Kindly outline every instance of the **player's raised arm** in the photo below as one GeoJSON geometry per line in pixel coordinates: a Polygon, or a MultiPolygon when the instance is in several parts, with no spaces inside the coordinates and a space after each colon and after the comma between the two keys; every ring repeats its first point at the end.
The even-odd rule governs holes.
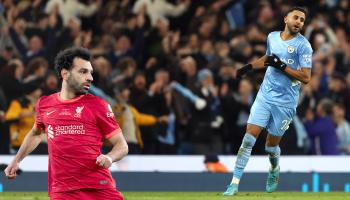
{"type": "Polygon", "coordinates": [[[265,65],[264,65],[267,58],[267,55],[265,55],[256,60],[251,63],[253,69],[255,70],[257,69],[261,69],[265,68],[265,65]]]}
{"type": "Polygon", "coordinates": [[[306,84],[310,81],[311,77],[311,66],[309,67],[303,67],[299,69],[296,70],[288,66],[287,64],[280,60],[280,59],[277,55],[273,54],[271,56],[267,56],[267,59],[265,63],[265,66],[271,66],[282,71],[289,76],[294,79],[296,79],[300,81],[305,84],[306,84]]]}
{"type": "Polygon", "coordinates": [[[4,171],[6,176],[10,179],[12,179],[16,178],[17,174],[16,173],[19,167],[19,163],[30,153],[38,146],[41,141],[41,129],[35,126],[29,131],[25,137],[23,142],[19,150],[14,158],[8,166],[4,171]]]}
{"type": "Polygon", "coordinates": [[[305,84],[307,84],[311,79],[311,68],[300,68],[299,70],[295,70],[289,67],[288,66],[285,70],[285,73],[294,78],[300,81],[305,84]]]}
{"type": "Polygon", "coordinates": [[[237,78],[240,78],[244,75],[250,71],[254,69],[262,69],[266,67],[265,64],[266,58],[267,60],[267,55],[265,55],[256,60],[248,64],[247,64],[241,68],[237,70],[237,78]]]}
{"type": "Polygon", "coordinates": [[[100,166],[105,168],[109,168],[112,164],[112,163],[120,160],[125,156],[128,154],[128,146],[126,141],[122,133],[118,133],[116,134],[112,134],[114,135],[107,139],[113,146],[112,150],[108,153],[106,155],[100,154],[102,155],[98,156],[96,160],[96,164],[100,166]]]}

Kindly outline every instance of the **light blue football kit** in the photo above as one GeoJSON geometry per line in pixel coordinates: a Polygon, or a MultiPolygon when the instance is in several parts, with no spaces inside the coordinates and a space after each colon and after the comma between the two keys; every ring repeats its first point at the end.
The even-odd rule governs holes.
{"type": "MultiPolygon", "coordinates": [[[[288,76],[282,71],[268,65],[263,82],[251,109],[250,115],[247,123],[256,125],[266,129],[271,134],[275,136],[282,136],[287,129],[295,114],[301,85],[301,82],[288,76]]],[[[284,42],[281,38],[281,32],[273,32],[268,35],[267,42],[267,50],[266,55],[270,56],[274,54],[290,67],[296,70],[300,68],[311,68],[312,64],[312,49],[310,44],[305,37],[298,33],[295,37],[284,42]]],[[[244,170],[250,157],[253,146],[255,145],[256,139],[251,133],[245,133],[241,146],[238,152],[232,179],[231,183],[223,194],[228,196],[235,195],[238,191],[238,185],[244,170]]],[[[271,165],[266,184],[266,191],[271,192],[276,191],[278,184],[280,167],[279,162],[281,151],[280,147],[278,146],[265,146],[265,150],[269,156],[269,160],[271,165]]]]}
{"type": "MultiPolygon", "coordinates": [[[[295,114],[301,85],[300,81],[293,79],[274,67],[269,66],[266,71],[264,79],[251,110],[249,118],[247,123],[257,125],[261,127],[266,128],[269,133],[276,136],[282,136],[287,129],[295,114]]],[[[289,40],[285,41],[281,39],[280,30],[275,32],[271,32],[268,36],[267,43],[267,55],[272,55],[273,52],[276,55],[285,63],[290,67],[294,69],[305,68],[311,68],[312,64],[312,53],[313,51],[309,42],[304,36],[298,33],[295,37],[289,40]]]]}

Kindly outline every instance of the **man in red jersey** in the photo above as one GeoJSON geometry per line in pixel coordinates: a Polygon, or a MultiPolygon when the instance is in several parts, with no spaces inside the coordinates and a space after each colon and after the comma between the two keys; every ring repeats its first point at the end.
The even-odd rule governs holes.
{"type": "Polygon", "coordinates": [[[115,183],[108,168],[113,164],[111,163],[122,159],[128,152],[128,147],[121,130],[115,119],[112,111],[110,105],[98,97],[88,94],[89,87],[93,79],[92,74],[93,70],[90,60],[90,54],[87,49],[79,48],[69,48],[59,53],[55,60],[55,67],[62,81],[62,88],[60,92],[48,96],[44,96],[40,98],[36,106],[36,121],[34,126],[26,136],[16,156],[4,171],[9,180],[15,178],[21,160],[36,148],[41,141],[40,134],[44,132],[47,134],[49,158],[48,175],[48,185],[49,195],[52,200],[68,200],[72,199],[97,200],[122,200],[123,196],[116,188],[115,183]],[[101,154],[101,148],[104,138],[108,139],[113,145],[112,150],[105,155],[101,154]]]}

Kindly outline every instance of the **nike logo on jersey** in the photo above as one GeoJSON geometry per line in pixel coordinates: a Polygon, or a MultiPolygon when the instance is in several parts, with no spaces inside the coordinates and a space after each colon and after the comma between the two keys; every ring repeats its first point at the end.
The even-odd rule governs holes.
{"type": "Polygon", "coordinates": [[[53,111],[47,112],[46,111],[46,116],[48,116],[56,111],[54,109],[53,111]]]}

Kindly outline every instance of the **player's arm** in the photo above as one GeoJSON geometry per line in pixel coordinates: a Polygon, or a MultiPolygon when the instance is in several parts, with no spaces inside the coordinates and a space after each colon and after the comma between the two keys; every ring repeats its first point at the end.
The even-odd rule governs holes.
{"type": "Polygon", "coordinates": [[[280,59],[277,55],[273,54],[271,56],[267,56],[267,59],[265,63],[265,66],[269,66],[273,67],[282,71],[287,75],[294,79],[296,79],[300,81],[305,84],[306,84],[310,81],[311,77],[311,66],[309,67],[303,67],[300,69],[296,70],[288,66],[287,64],[280,60],[280,59]]]}
{"type": "Polygon", "coordinates": [[[311,79],[311,68],[301,68],[297,70],[296,70],[292,68],[287,66],[284,72],[291,77],[300,81],[305,84],[307,84],[311,79]]]}
{"type": "Polygon", "coordinates": [[[240,78],[245,74],[250,71],[254,69],[255,70],[265,68],[265,64],[267,57],[267,55],[265,55],[256,60],[248,64],[247,64],[241,68],[237,70],[237,74],[236,77],[239,78],[240,78]]]}
{"type": "Polygon", "coordinates": [[[112,164],[112,163],[120,160],[125,156],[128,154],[128,146],[126,141],[122,133],[116,133],[118,134],[113,134],[108,140],[113,146],[112,150],[108,153],[105,155],[102,154],[96,158],[96,164],[100,166],[105,168],[109,168],[112,164]]]}
{"type": "Polygon", "coordinates": [[[4,171],[6,176],[10,179],[12,179],[16,178],[16,171],[17,171],[19,167],[19,163],[30,153],[38,146],[41,141],[41,129],[35,126],[29,131],[25,137],[23,142],[19,150],[14,158],[8,166],[4,171]]]}

